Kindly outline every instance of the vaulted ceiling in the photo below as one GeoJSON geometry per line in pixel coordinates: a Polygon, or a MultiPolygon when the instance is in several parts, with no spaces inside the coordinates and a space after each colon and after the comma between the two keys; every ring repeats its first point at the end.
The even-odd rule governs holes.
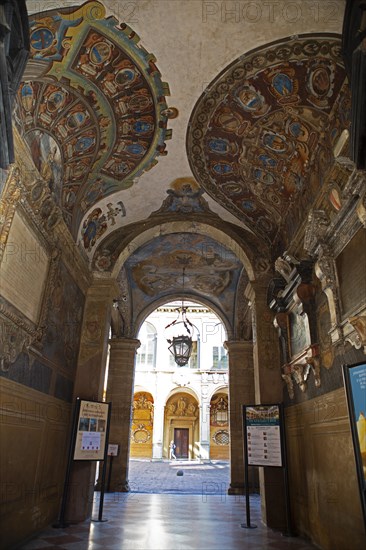
{"type": "Polygon", "coordinates": [[[149,0],[133,3],[87,1],[84,5],[59,8],[39,13],[39,2],[27,1],[30,18],[31,59],[18,95],[17,124],[32,153],[37,169],[48,184],[72,235],[95,272],[113,272],[122,249],[147,225],[163,227],[168,222],[176,225],[165,234],[152,233],[137,241],[125,257],[124,276],[135,308],[142,309],[146,303],[182,293],[181,265],[185,264],[187,276],[185,292],[213,303],[232,319],[238,285],[248,280],[248,264],[232,243],[239,239],[252,269],[267,270],[271,256],[287,245],[322,183],[322,177],[331,164],[334,144],[348,123],[350,102],[340,48],[344,0],[326,3],[315,10],[305,2],[252,4],[250,9],[238,1],[230,13],[221,2],[149,0]],[[216,231],[194,235],[197,227],[205,223],[216,231]]]}

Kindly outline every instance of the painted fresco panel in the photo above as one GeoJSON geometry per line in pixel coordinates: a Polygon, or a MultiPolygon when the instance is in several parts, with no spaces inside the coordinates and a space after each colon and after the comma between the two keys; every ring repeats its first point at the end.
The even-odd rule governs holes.
{"type": "Polygon", "coordinates": [[[47,358],[58,366],[71,372],[75,370],[79,346],[82,318],[84,303],[84,296],[70,275],[65,266],[61,263],[55,278],[53,288],[51,292],[50,303],[47,324],[47,329],[43,353],[47,358]]]}

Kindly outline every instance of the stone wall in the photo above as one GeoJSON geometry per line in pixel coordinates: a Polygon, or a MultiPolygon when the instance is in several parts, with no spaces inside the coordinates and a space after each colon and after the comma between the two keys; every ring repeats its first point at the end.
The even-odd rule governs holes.
{"type": "Polygon", "coordinates": [[[2,544],[7,547],[25,539],[58,518],[64,483],[74,386],[77,368],[86,291],[90,283],[88,268],[63,221],[46,182],[40,176],[33,164],[27,149],[16,134],[17,163],[9,170],[0,202],[0,262],[1,266],[0,309],[0,351],[1,447],[2,457],[0,474],[3,511],[0,523],[2,544]]]}
{"type": "Polygon", "coordinates": [[[360,550],[364,548],[365,540],[360,498],[358,488],[355,463],[347,408],[344,389],[340,389],[285,409],[290,483],[290,495],[292,514],[295,530],[308,536],[324,550],[342,550],[349,548],[360,550]]]}

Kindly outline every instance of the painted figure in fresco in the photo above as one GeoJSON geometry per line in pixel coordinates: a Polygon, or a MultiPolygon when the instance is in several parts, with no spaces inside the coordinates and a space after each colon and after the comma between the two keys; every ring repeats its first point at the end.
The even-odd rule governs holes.
{"type": "Polygon", "coordinates": [[[102,216],[102,210],[99,208],[95,208],[84,222],[82,230],[82,237],[85,249],[90,250],[94,245],[96,241],[107,229],[107,225],[106,218],[104,214],[102,216]]]}
{"type": "Polygon", "coordinates": [[[175,450],[176,446],[173,440],[172,440],[169,445],[169,458],[172,459],[176,459],[175,450]]]}
{"type": "Polygon", "coordinates": [[[181,185],[181,186],[174,189],[168,189],[167,192],[169,196],[165,205],[171,211],[186,213],[193,212],[202,211],[202,206],[199,199],[203,193],[203,190],[197,186],[195,189],[190,183],[186,182],[181,185]]]}
{"type": "Polygon", "coordinates": [[[118,300],[113,300],[113,304],[111,312],[111,323],[112,337],[116,338],[124,336],[125,323],[121,312],[119,306],[118,300]]]}

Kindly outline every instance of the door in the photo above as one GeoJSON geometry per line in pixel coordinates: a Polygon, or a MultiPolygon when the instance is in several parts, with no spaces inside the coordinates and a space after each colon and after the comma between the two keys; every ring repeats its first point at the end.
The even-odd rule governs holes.
{"type": "Polygon", "coordinates": [[[176,446],[175,453],[177,458],[188,458],[189,442],[189,428],[174,428],[174,441],[176,446]]]}

